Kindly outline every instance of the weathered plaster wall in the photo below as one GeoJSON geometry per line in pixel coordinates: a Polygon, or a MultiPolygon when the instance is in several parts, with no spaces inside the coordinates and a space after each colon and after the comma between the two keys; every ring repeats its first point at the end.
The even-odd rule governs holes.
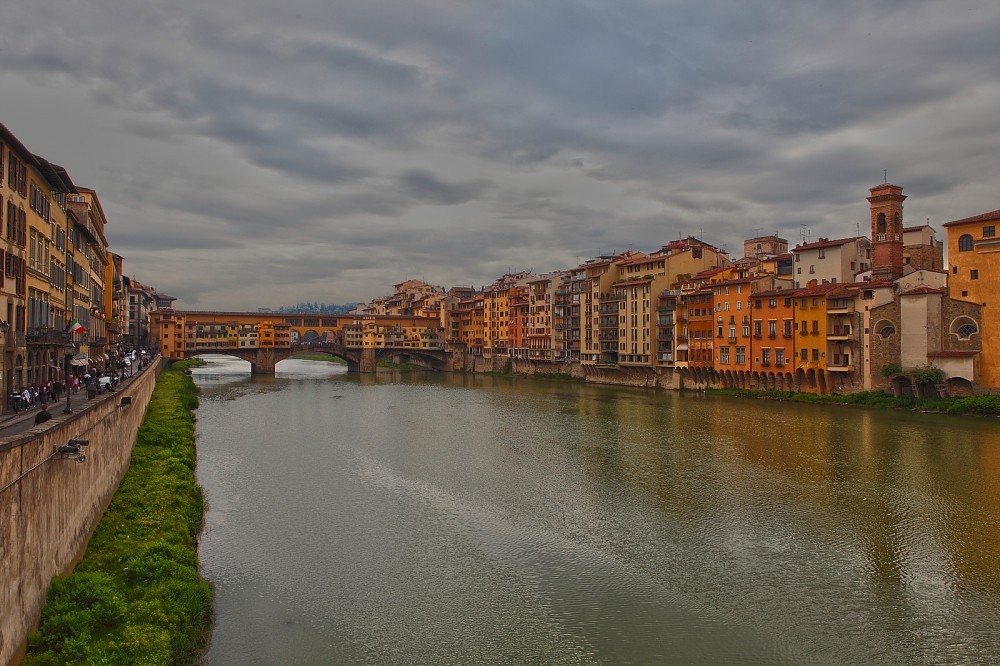
{"type": "Polygon", "coordinates": [[[51,579],[69,572],[84,551],[91,535],[129,465],[132,450],[160,369],[159,362],[147,368],[127,387],[94,400],[71,415],[62,415],[59,407],[53,409],[55,417],[47,423],[18,436],[0,440],[0,488],[52,453],[55,447],[73,438],[89,439],[85,463],[59,459],[48,460],[0,495],[0,664],[8,664],[20,652],[28,633],[39,617],[51,579]],[[132,396],[132,405],[120,405],[122,396],[132,396]]]}

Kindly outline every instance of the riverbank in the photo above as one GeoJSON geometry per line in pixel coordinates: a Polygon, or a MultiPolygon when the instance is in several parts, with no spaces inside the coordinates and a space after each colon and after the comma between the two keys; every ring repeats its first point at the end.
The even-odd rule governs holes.
{"type": "Polygon", "coordinates": [[[506,372],[498,372],[488,371],[479,373],[485,376],[545,380],[572,381],[582,382],[587,381],[585,377],[564,373],[546,373],[542,372],[528,373],[506,372]]]}
{"type": "Polygon", "coordinates": [[[329,362],[339,364],[347,364],[345,360],[338,357],[320,353],[304,352],[294,354],[291,358],[295,359],[319,361],[329,362]]]}
{"type": "Polygon", "coordinates": [[[192,664],[207,643],[212,621],[213,585],[200,576],[196,538],[202,527],[205,504],[194,473],[196,459],[194,410],[198,405],[198,390],[183,370],[192,364],[182,360],[160,374],[133,451],[131,465],[91,539],[84,556],[71,575],[52,580],[38,631],[31,633],[25,665],[85,663],[192,664]]]}
{"type": "Polygon", "coordinates": [[[852,394],[820,395],[808,393],[767,390],[737,389],[732,388],[718,389],[704,389],[704,393],[708,394],[805,403],[850,405],[880,409],[895,409],[946,414],[993,416],[1000,416],[1000,396],[987,395],[959,398],[919,398],[908,396],[897,398],[882,391],[868,391],[852,394]]]}

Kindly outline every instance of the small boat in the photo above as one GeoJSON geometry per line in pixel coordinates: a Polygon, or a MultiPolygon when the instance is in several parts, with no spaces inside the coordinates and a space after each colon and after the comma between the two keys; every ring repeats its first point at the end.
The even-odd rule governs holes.
{"type": "Polygon", "coordinates": [[[193,375],[193,371],[190,368],[186,368],[184,371],[185,374],[189,375],[193,375]]]}

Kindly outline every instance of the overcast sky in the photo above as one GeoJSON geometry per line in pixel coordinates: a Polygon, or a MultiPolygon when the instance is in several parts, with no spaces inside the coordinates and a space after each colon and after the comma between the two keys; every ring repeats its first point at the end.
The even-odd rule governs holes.
{"type": "Polygon", "coordinates": [[[408,276],[443,285],[487,283],[509,269],[553,270],[613,249],[652,250],[682,234],[694,234],[740,255],[743,237],[778,231],[795,244],[804,224],[814,239],[868,233],[867,189],[882,182],[883,169],[907,193],[906,223],[940,223],[1000,208],[1000,6],[996,0],[833,0],[826,2],[759,0],[456,1],[452,0],[162,0],[33,0],[0,3],[0,118],[32,151],[66,167],[76,183],[97,189],[109,219],[107,236],[131,275],[179,298],[181,307],[243,309],[316,301],[369,300],[408,276]]]}

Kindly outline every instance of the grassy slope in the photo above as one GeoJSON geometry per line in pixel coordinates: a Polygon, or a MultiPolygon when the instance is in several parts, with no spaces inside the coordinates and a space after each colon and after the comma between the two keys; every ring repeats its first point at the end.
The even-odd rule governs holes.
{"type": "Polygon", "coordinates": [[[204,509],[202,490],[195,480],[195,419],[192,411],[198,405],[197,387],[181,369],[161,372],[132,456],[132,464],[94,534],[82,561],[71,575],[53,580],[38,630],[31,635],[25,665],[85,663],[90,664],[191,664],[206,644],[212,621],[213,585],[200,577],[195,538],[202,526],[204,509]]]}

